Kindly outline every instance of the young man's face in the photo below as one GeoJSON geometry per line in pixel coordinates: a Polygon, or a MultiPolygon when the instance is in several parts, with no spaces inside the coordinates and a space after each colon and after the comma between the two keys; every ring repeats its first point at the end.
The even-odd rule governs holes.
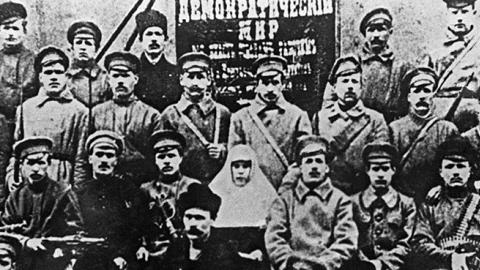
{"type": "Polygon", "coordinates": [[[282,74],[278,72],[278,74],[271,76],[264,76],[260,75],[257,79],[257,85],[255,90],[260,97],[267,103],[271,103],[272,104],[276,102],[282,93],[285,87],[284,80],[282,74]]]}
{"type": "Polygon", "coordinates": [[[204,241],[208,237],[210,233],[213,220],[209,211],[198,208],[191,208],[186,210],[183,216],[183,221],[186,233],[188,238],[192,241],[204,241]]]}
{"type": "MultiPolygon", "coordinates": [[[[319,154],[303,157],[301,161],[300,168],[302,177],[302,181],[308,186],[313,186],[324,182],[327,177],[329,171],[329,167],[326,161],[325,154],[319,154]]],[[[305,147],[301,152],[309,152],[314,151],[319,148],[316,144],[312,144],[305,147]]]]}
{"type": "Polygon", "coordinates": [[[252,167],[252,161],[250,160],[234,160],[236,161],[232,161],[231,165],[232,179],[233,182],[236,186],[241,187],[245,186],[246,184],[250,182],[250,174],[252,167]]]}
{"type": "Polygon", "coordinates": [[[73,40],[72,46],[73,54],[74,59],[85,62],[94,59],[96,52],[97,49],[95,45],[95,40],[92,34],[85,34],[79,33],[81,34],[76,34],[73,40]]]}
{"type": "Polygon", "coordinates": [[[408,96],[408,101],[411,107],[417,114],[422,115],[426,115],[431,109],[433,102],[433,98],[434,94],[433,83],[428,85],[422,86],[417,87],[413,86],[410,89],[408,96]]]}
{"type": "Polygon", "coordinates": [[[201,100],[204,96],[208,89],[212,83],[212,79],[207,71],[200,71],[196,72],[183,72],[180,76],[180,85],[184,88],[184,93],[190,100],[195,101],[201,100]]]}
{"type": "Polygon", "coordinates": [[[50,164],[49,155],[44,153],[37,153],[26,156],[23,160],[20,165],[20,170],[22,174],[23,178],[27,180],[29,184],[33,184],[38,182],[44,179],[47,175],[47,171],[50,164]]]}
{"type": "Polygon", "coordinates": [[[460,161],[447,159],[443,159],[441,163],[441,167],[439,173],[441,177],[447,186],[452,187],[459,187],[466,186],[471,174],[471,168],[468,161],[460,161]]]}
{"type": "Polygon", "coordinates": [[[17,20],[11,23],[5,24],[1,24],[0,27],[0,41],[3,45],[5,48],[16,46],[22,44],[24,40],[26,35],[26,31],[24,25],[26,20],[20,19],[17,20]]]}
{"type": "Polygon", "coordinates": [[[392,34],[393,30],[385,24],[381,23],[382,24],[371,24],[366,27],[365,32],[365,37],[368,44],[371,49],[374,53],[378,53],[382,51],[386,47],[391,34],[392,34]]]}
{"type": "Polygon", "coordinates": [[[95,176],[102,176],[113,175],[115,168],[118,163],[118,158],[115,149],[105,149],[98,147],[94,147],[94,148],[89,156],[89,163],[92,167],[92,171],[95,176]]]}
{"type": "Polygon", "coordinates": [[[112,69],[108,73],[108,81],[110,86],[113,91],[114,98],[118,99],[122,99],[129,98],[133,93],[135,86],[138,81],[138,76],[131,71],[121,71],[112,69]]]}
{"type": "Polygon", "coordinates": [[[39,75],[39,80],[41,84],[48,93],[58,93],[63,91],[68,79],[66,73],[65,67],[60,63],[56,63],[49,66],[43,67],[39,75]]]}
{"type": "Polygon", "coordinates": [[[157,26],[151,26],[153,27],[149,27],[143,32],[142,37],[141,43],[144,50],[147,54],[159,54],[163,53],[164,49],[165,49],[166,37],[162,28],[157,26]]]}
{"type": "Polygon", "coordinates": [[[352,104],[356,104],[360,96],[361,92],[361,73],[356,73],[348,75],[336,77],[338,78],[335,84],[335,92],[340,102],[347,105],[352,104]]]}
{"type": "Polygon", "coordinates": [[[473,5],[469,5],[461,8],[453,7],[448,7],[447,18],[447,23],[448,29],[456,35],[462,36],[472,30],[475,25],[477,21],[476,12],[473,5]]]}
{"type": "Polygon", "coordinates": [[[390,185],[393,177],[395,173],[395,167],[391,164],[391,160],[387,159],[371,161],[369,161],[366,170],[366,174],[368,175],[371,185],[376,189],[387,189],[390,185]]]}
{"type": "Polygon", "coordinates": [[[168,151],[157,152],[155,155],[155,161],[160,174],[165,175],[173,175],[178,173],[180,168],[180,165],[183,159],[183,158],[180,154],[178,149],[172,149],[168,151]]]}

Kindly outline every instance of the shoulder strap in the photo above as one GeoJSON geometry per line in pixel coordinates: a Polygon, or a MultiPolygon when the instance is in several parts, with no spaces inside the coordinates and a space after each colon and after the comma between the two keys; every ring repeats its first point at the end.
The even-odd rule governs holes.
{"type": "MultiPolygon", "coordinates": [[[[180,115],[182,120],[200,141],[206,148],[210,143],[196,126],[187,115],[180,111],[176,105],[173,106],[179,115],[180,115]]],[[[218,143],[219,139],[220,125],[220,115],[219,110],[217,106],[215,106],[215,116],[214,137],[214,143],[218,143]]]]}
{"type": "Polygon", "coordinates": [[[422,127],[414,141],[412,142],[407,150],[403,155],[399,164],[399,169],[403,168],[403,167],[415,148],[418,143],[424,138],[427,132],[436,122],[440,120],[439,118],[435,117],[434,117],[430,120],[422,127]]]}
{"type": "Polygon", "coordinates": [[[364,114],[356,125],[352,124],[348,125],[343,131],[336,136],[333,137],[337,146],[337,147],[336,151],[339,153],[343,153],[369,124],[371,120],[369,115],[365,114],[364,114]]]}
{"type": "Polygon", "coordinates": [[[286,168],[288,168],[289,164],[288,160],[285,155],[281,150],[275,139],[273,138],[257,114],[253,113],[250,109],[246,109],[249,115],[252,119],[255,124],[272,148],[282,163],[285,167],[286,168]]]}

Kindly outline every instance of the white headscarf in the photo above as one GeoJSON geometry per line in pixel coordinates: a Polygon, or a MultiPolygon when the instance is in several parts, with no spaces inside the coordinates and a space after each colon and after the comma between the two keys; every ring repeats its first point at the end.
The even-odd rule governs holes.
{"type": "Polygon", "coordinates": [[[220,196],[222,201],[215,223],[215,227],[249,227],[251,226],[258,227],[266,225],[266,217],[269,209],[273,201],[277,196],[276,191],[259,167],[257,157],[251,147],[246,145],[235,145],[229,152],[224,166],[209,185],[212,191],[220,196]],[[232,162],[250,160],[252,165],[249,176],[250,180],[245,186],[241,187],[237,186],[233,183],[231,166],[232,162]]]}

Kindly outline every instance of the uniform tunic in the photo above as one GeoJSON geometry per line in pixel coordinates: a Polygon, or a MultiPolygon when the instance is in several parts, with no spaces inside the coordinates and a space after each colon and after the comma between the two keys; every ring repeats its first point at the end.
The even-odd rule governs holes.
{"type": "MultiPolygon", "coordinates": [[[[439,245],[439,241],[447,237],[454,236],[460,219],[462,214],[462,210],[469,197],[474,195],[468,192],[465,196],[450,196],[443,189],[438,203],[431,205],[424,202],[419,208],[414,229],[413,235],[410,242],[414,251],[420,258],[418,264],[418,269],[450,269],[451,261],[451,256],[454,250],[443,250],[439,245]]],[[[469,225],[466,236],[480,236],[480,215],[477,209],[469,225]]]]}
{"type": "Polygon", "coordinates": [[[335,152],[336,156],[330,165],[331,173],[333,184],[347,194],[353,194],[363,189],[368,185],[366,181],[359,181],[364,171],[364,166],[361,157],[362,152],[365,145],[372,142],[384,141],[388,141],[388,128],[383,116],[379,113],[364,106],[360,99],[355,106],[345,112],[341,110],[337,102],[330,105],[314,115],[313,122],[314,133],[327,139],[330,143],[331,149],[335,152]]]}
{"type": "Polygon", "coordinates": [[[123,137],[125,145],[124,151],[120,158],[117,172],[129,174],[138,186],[142,183],[154,178],[156,170],[153,158],[153,151],[150,145],[150,138],[153,133],[161,129],[160,120],[160,113],[155,109],[140,101],[134,96],[127,102],[123,103],[113,100],[108,101],[98,105],[93,108],[93,130],[109,130],[115,132],[123,137]]]}
{"type": "Polygon", "coordinates": [[[209,156],[207,148],[187,125],[182,118],[180,112],[186,115],[193,123],[209,143],[213,143],[215,132],[219,132],[218,143],[222,144],[226,147],[228,136],[228,128],[230,124],[230,113],[226,107],[214,101],[210,98],[206,98],[198,104],[191,103],[183,95],[179,102],[166,108],[161,117],[161,127],[164,129],[174,130],[182,134],[185,138],[187,142],[187,146],[184,152],[184,157],[180,169],[182,174],[199,180],[203,183],[209,183],[222,167],[226,156],[224,152],[219,159],[214,159],[209,156]],[[216,130],[216,123],[217,113],[220,120],[219,131],[216,130]]]}
{"type": "MultiPolygon", "coordinates": [[[[41,88],[38,95],[28,100],[23,103],[23,117],[21,114],[21,106],[17,110],[17,114],[16,127],[14,137],[14,141],[33,136],[47,136],[53,140],[53,157],[51,166],[49,168],[49,175],[52,179],[69,184],[76,184],[85,180],[86,176],[87,166],[85,148],[85,142],[88,135],[87,118],[88,111],[86,107],[74,98],[69,89],[65,89],[58,98],[52,98],[47,95],[45,90],[41,88]]],[[[13,181],[14,175],[14,165],[15,161],[12,157],[7,172],[7,181],[13,181]]]]}
{"type": "Polygon", "coordinates": [[[81,68],[75,61],[67,72],[67,75],[69,79],[69,83],[72,88],[72,92],[75,97],[87,107],[93,107],[98,104],[103,102],[111,98],[111,91],[109,91],[107,80],[107,72],[101,68],[98,64],[93,65],[93,67],[81,68]],[[92,94],[91,99],[91,105],[89,96],[90,88],[91,83],[91,90],[92,94]]]}
{"type": "Polygon", "coordinates": [[[287,261],[293,257],[307,260],[318,266],[323,267],[318,269],[334,270],[338,269],[354,255],[357,245],[358,231],[353,219],[352,208],[352,203],[349,197],[339,190],[333,187],[329,179],[313,190],[309,190],[304,184],[302,180],[298,180],[296,187],[286,190],[273,203],[267,221],[267,226],[265,237],[267,251],[274,269],[285,270],[287,265],[287,261]]]}
{"type": "Polygon", "coordinates": [[[280,149],[287,159],[290,164],[294,162],[295,156],[294,149],[300,137],[312,133],[311,123],[306,112],[301,110],[296,106],[288,102],[281,96],[274,107],[268,106],[257,96],[250,106],[242,109],[232,115],[228,143],[228,150],[237,144],[248,144],[255,152],[259,161],[259,165],[265,175],[271,182],[275,189],[278,189],[287,170],[287,168],[283,163],[251,117],[250,112],[257,115],[276,142],[280,149]]]}
{"type": "MultiPolygon", "coordinates": [[[[457,129],[453,123],[443,120],[439,120],[429,128],[423,139],[418,142],[403,166],[397,173],[397,177],[393,183],[394,188],[405,194],[412,196],[421,201],[429,190],[434,186],[439,184],[436,174],[438,172],[434,163],[435,155],[439,145],[444,142],[447,137],[458,133],[457,129]]],[[[401,157],[405,153],[418,136],[421,129],[432,117],[422,118],[411,112],[406,116],[393,122],[390,124],[392,144],[396,146],[401,157]]]]}
{"type": "Polygon", "coordinates": [[[153,64],[148,60],[144,53],[140,56],[141,65],[138,84],[136,85],[135,92],[139,99],[161,112],[168,106],[175,103],[180,99],[182,92],[179,84],[177,67],[166,59],[164,54],[157,63],[153,64]]]}
{"type": "Polygon", "coordinates": [[[370,261],[378,261],[388,269],[393,270],[403,269],[406,257],[410,251],[410,247],[407,242],[411,235],[413,228],[416,209],[413,199],[403,195],[390,187],[386,194],[380,197],[376,196],[373,187],[369,186],[366,190],[356,194],[352,198],[354,219],[358,227],[359,233],[359,238],[358,242],[360,254],[360,259],[370,261]]]}

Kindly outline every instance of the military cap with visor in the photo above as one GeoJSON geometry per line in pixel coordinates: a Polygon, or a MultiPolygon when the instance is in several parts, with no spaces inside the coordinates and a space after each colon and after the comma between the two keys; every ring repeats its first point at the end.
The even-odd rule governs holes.
{"type": "Polygon", "coordinates": [[[324,138],[316,135],[307,135],[302,137],[301,137],[296,146],[295,150],[297,163],[300,164],[302,159],[306,157],[320,154],[324,154],[327,163],[333,160],[333,155],[330,149],[329,141],[324,138]],[[316,145],[316,147],[308,151],[305,151],[306,146],[307,147],[311,145],[316,145]]]}
{"type": "Polygon", "coordinates": [[[0,4],[0,24],[6,24],[11,23],[19,19],[25,19],[27,16],[27,12],[25,8],[22,4],[10,1],[0,4]]]}
{"type": "Polygon", "coordinates": [[[123,151],[124,145],[123,139],[116,133],[112,131],[106,130],[97,130],[87,138],[86,145],[86,149],[90,154],[95,148],[106,149],[112,149],[116,151],[117,156],[121,155],[123,151]]]}
{"type": "Polygon", "coordinates": [[[156,10],[147,10],[149,11],[145,11],[138,13],[135,19],[137,24],[136,28],[140,36],[141,37],[146,29],[150,27],[156,26],[162,28],[163,30],[164,35],[167,36],[167,19],[165,15],[156,10]]]}
{"type": "Polygon", "coordinates": [[[43,67],[47,67],[59,63],[67,70],[69,67],[70,62],[68,57],[63,50],[57,47],[53,46],[49,46],[42,49],[37,55],[34,60],[34,68],[37,74],[39,74],[43,67]]]}
{"type": "Polygon", "coordinates": [[[391,14],[388,9],[384,8],[376,8],[367,13],[363,18],[360,24],[360,31],[364,36],[366,33],[366,28],[371,25],[379,25],[377,24],[385,25],[389,28],[391,28],[393,19],[391,14]]]}
{"type": "Polygon", "coordinates": [[[140,70],[140,60],[134,55],[128,52],[113,52],[105,57],[104,65],[105,69],[109,72],[113,70],[121,72],[132,72],[137,75],[140,70]]]}
{"type": "Polygon", "coordinates": [[[351,54],[349,54],[342,57],[339,57],[335,62],[330,72],[328,80],[330,84],[334,85],[336,82],[338,77],[351,75],[357,73],[361,73],[362,71],[360,58],[359,60],[358,56],[351,54]]]}
{"type": "Polygon", "coordinates": [[[41,153],[48,154],[52,154],[53,141],[49,137],[41,136],[31,136],[33,137],[28,137],[21,140],[17,142],[13,145],[13,151],[14,155],[17,159],[22,160],[29,155],[41,153]]]}
{"type": "Polygon", "coordinates": [[[171,130],[160,130],[153,133],[151,137],[150,142],[154,152],[165,152],[169,151],[173,149],[179,149],[181,153],[186,147],[186,141],[185,137],[181,134],[175,131],[171,130]]]}
{"type": "Polygon", "coordinates": [[[268,56],[264,56],[259,58],[253,62],[252,66],[252,70],[256,77],[262,76],[265,77],[274,76],[280,73],[281,74],[286,75],[287,69],[287,61],[284,57],[277,55],[270,55],[268,56]]]}
{"type": "Polygon", "coordinates": [[[76,35],[81,34],[86,34],[91,35],[95,42],[95,48],[99,48],[102,37],[102,35],[101,31],[98,26],[94,23],[89,21],[79,21],[74,23],[73,23],[69,28],[67,32],[67,39],[69,43],[73,45],[74,40],[76,35]]]}
{"type": "Polygon", "coordinates": [[[206,54],[202,52],[187,52],[178,58],[178,65],[181,71],[181,73],[188,72],[186,73],[199,72],[209,72],[211,68],[212,62],[210,57],[206,54]]]}
{"type": "Polygon", "coordinates": [[[459,8],[463,8],[468,6],[471,5],[475,4],[476,0],[442,0],[446,3],[447,7],[459,8]]]}
{"type": "Polygon", "coordinates": [[[402,78],[400,87],[402,95],[407,95],[412,87],[418,88],[427,86],[432,85],[433,89],[435,90],[437,86],[438,81],[438,77],[435,71],[429,67],[425,67],[421,67],[413,68],[406,73],[402,78]]]}
{"type": "Polygon", "coordinates": [[[369,164],[367,163],[383,160],[390,160],[393,165],[396,166],[398,162],[398,152],[395,146],[387,142],[374,142],[366,144],[362,151],[362,157],[364,164],[369,164]]]}

